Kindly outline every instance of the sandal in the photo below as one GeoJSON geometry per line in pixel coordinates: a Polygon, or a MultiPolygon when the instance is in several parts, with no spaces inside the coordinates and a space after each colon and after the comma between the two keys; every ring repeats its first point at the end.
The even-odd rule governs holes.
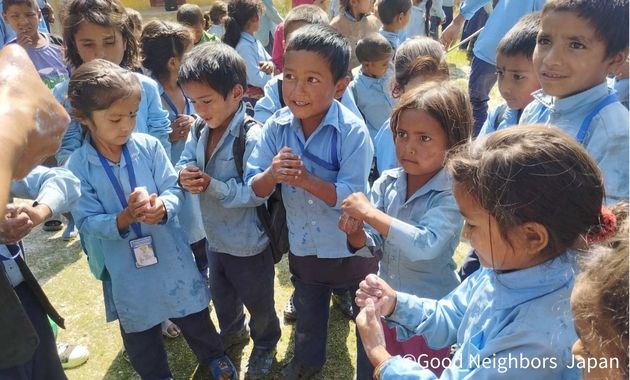
{"type": "Polygon", "coordinates": [[[63,228],[63,224],[61,220],[52,219],[44,222],[42,228],[44,231],[51,232],[58,231],[62,229],[63,228]]]}
{"type": "Polygon", "coordinates": [[[169,338],[173,339],[178,337],[181,335],[181,331],[178,326],[168,319],[164,321],[161,324],[162,335],[168,338],[169,338]]]}
{"type": "Polygon", "coordinates": [[[74,368],[83,364],[88,360],[89,356],[89,351],[85,346],[81,345],[70,344],[60,343],[56,343],[58,355],[64,369],[74,368]]]}
{"type": "Polygon", "coordinates": [[[238,379],[237,371],[235,367],[231,361],[227,356],[224,356],[213,360],[210,364],[210,369],[213,379],[218,380],[234,380],[238,379]]]}

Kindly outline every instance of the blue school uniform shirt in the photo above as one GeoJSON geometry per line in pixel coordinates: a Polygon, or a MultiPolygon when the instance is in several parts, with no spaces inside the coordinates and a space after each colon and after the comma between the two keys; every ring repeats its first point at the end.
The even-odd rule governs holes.
{"type": "Polygon", "coordinates": [[[615,79],[614,82],[614,88],[616,92],[618,98],[621,103],[628,109],[629,105],[629,96],[630,98],[629,89],[629,78],[619,80],[615,79]]]}
{"type": "MultiPolygon", "coordinates": [[[[245,118],[245,106],[242,102],[237,111],[207,162],[205,158],[209,135],[209,128],[204,128],[198,138],[195,133],[191,133],[186,143],[186,147],[177,166],[180,170],[187,166],[193,165],[204,171],[212,178],[206,191],[199,195],[201,211],[210,250],[241,257],[253,256],[263,251],[270,243],[257,218],[256,207],[264,203],[263,199],[255,196],[251,187],[246,184],[238,173],[233,154],[233,144],[240,134],[240,130],[245,118]]],[[[261,129],[260,125],[253,125],[247,130],[245,150],[243,160],[243,174],[246,169],[246,162],[260,137],[261,129]]]]}
{"type": "Polygon", "coordinates": [[[213,24],[208,28],[207,32],[215,36],[220,39],[222,39],[225,33],[225,26],[222,24],[213,24]]]}
{"type": "Polygon", "coordinates": [[[386,170],[399,167],[400,165],[397,160],[393,135],[390,125],[390,119],[388,118],[375,136],[374,139],[375,154],[376,160],[376,166],[379,173],[383,173],[386,170]]]}
{"type": "Polygon", "coordinates": [[[340,215],[341,202],[353,192],[366,192],[368,176],[373,155],[373,149],[365,123],[334,99],[320,124],[307,140],[304,137],[300,121],[294,117],[288,107],[278,111],[266,123],[263,129],[261,138],[253,150],[247,162],[247,182],[250,187],[253,177],[267,169],[280,149],[286,146],[292,149],[294,153],[301,156],[307,171],[336,186],[337,203],[331,207],[320,199],[302,189],[285,184],[281,185],[283,201],[286,208],[291,253],[297,256],[315,255],[319,258],[343,258],[352,256],[346,247],[346,236],[337,226],[340,215]],[[331,170],[315,163],[304,156],[301,145],[311,154],[332,164],[332,149],[336,150],[340,170],[331,170]],[[337,144],[332,144],[333,134],[336,134],[337,144]]]}
{"type": "Polygon", "coordinates": [[[255,37],[263,46],[269,45],[270,39],[270,34],[273,34],[277,25],[278,24],[283,22],[282,18],[276,9],[274,5],[272,0],[262,0],[264,10],[260,17],[259,30],[256,32],[255,37]]]}
{"type": "MultiPolygon", "coordinates": [[[[178,114],[183,114],[194,115],[196,112],[194,107],[192,103],[188,97],[184,96],[185,100],[185,105],[183,110],[175,110],[170,107],[170,105],[163,107],[168,113],[168,118],[170,124],[176,119],[178,114]]],[[[176,165],[184,149],[187,140],[183,139],[175,142],[171,143],[170,158],[172,164],[176,165]]],[[[160,96],[161,102],[164,98],[165,94],[163,86],[158,82],[160,81],[155,80],[160,96]]],[[[164,103],[169,103],[165,101],[164,103]]]]}
{"type": "Polygon", "coordinates": [[[442,169],[438,173],[406,200],[407,188],[407,176],[402,167],[385,171],[371,187],[370,200],[375,207],[393,218],[387,237],[383,237],[379,232],[370,227],[366,228],[367,239],[366,246],[354,253],[360,255],[383,253],[379,268],[379,276],[386,280],[396,290],[427,298],[438,299],[443,297],[459,285],[459,279],[455,272],[456,266],[452,258],[459,241],[463,220],[452,194],[452,182],[446,170],[442,169]]]}
{"type": "MultiPolygon", "coordinates": [[[[208,289],[195,264],[192,253],[178,222],[177,216],[183,197],[182,191],[177,184],[177,175],[163,147],[158,140],[149,135],[133,133],[127,143],[138,186],[146,186],[149,193],[157,193],[165,204],[167,220],[154,226],[140,223],[142,236],[152,235],[153,248],[158,260],[157,264],[137,269],[129,242],[139,237],[132,228],[119,233],[116,222],[116,216],[123,208],[93,146],[89,142],[83,145],[71,155],[66,166],[81,180],[81,198],[73,208],[72,213],[87,251],[92,272],[103,281],[105,309],[108,323],[118,318],[123,329],[128,333],[144,331],[171,317],[182,317],[205,309],[209,301],[208,289]]],[[[122,188],[125,198],[132,192],[127,167],[130,163],[121,155],[120,164],[111,164],[113,173],[122,188]]]]}
{"type": "Polygon", "coordinates": [[[260,42],[251,33],[242,32],[235,49],[245,62],[247,78],[247,84],[256,87],[263,88],[268,81],[273,77],[273,74],[267,74],[260,70],[259,62],[264,61],[271,61],[271,57],[260,42]]]}
{"type": "MultiPolygon", "coordinates": [[[[395,311],[386,319],[389,325],[396,328],[397,338],[402,341],[416,335],[422,335],[430,347],[443,347],[457,343],[459,347],[449,365],[441,375],[440,379],[494,379],[508,377],[515,379],[541,380],[556,379],[580,379],[580,369],[568,368],[572,363],[571,347],[577,338],[571,313],[570,296],[574,281],[573,268],[566,257],[559,257],[533,267],[506,273],[499,273],[483,267],[468,278],[450,294],[439,300],[420,298],[404,293],[398,293],[395,311]],[[538,361],[538,366],[519,361],[520,357],[538,361]],[[485,358],[489,364],[481,364],[485,358]],[[541,364],[546,357],[546,366],[541,364]]],[[[436,379],[435,374],[414,361],[395,356],[384,364],[380,379],[436,379]]]]}
{"type": "MultiPolygon", "coordinates": [[[[597,164],[603,173],[606,199],[606,204],[611,205],[623,199],[628,199],[628,156],[629,124],[628,111],[620,102],[615,102],[603,108],[595,115],[590,124],[582,144],[597,164]]],[[[602,101],[612,93],[605,81],[601,84],[577,94],[562,99],[558,99],[544,94],[541,89],[533,94],[535,100],[526,107],[520,120],[520,124],[540,123],[556,126],[569,135],[576,139],[583,122],[587,115],[602,101]]]]}
{"type": "Polygon", "coordinates": [[[482,136],[511,126],[518,125],[520,114],[523,110],[515,110],[508,107],[506,102],[504,102],[493,109],[489,114],[480,131],[478,136],[482,136]]]}
{"type": "MultiPolygon", "coordinates": [[[[24,179],[12,181],[10,189],[10,196],[26,199],[33,199],[40,204],[48,206],[53,214],[64,212],[69,210],[72,205],[80,198],[80,186],[79,179],[74,176],[70,171],[64,168],[47,168],[43,166],[36,166],[24,179]]],[[[9,281],[14,287],[20,284],[24,279],[19,268],[14,260],[1,260],[2,265],[9,281]]],[[[12,257],[5,244],[0,244],[0,255],[7,259],[12,257]]]]}
{"type": "MultiPolygon", "coordinates": [[[[168,113],[162,106],[157,83],[152,79],[142,74],[134,72],[140,83],[141,87],[141,99],[136,116],[136,125],[135,132],[145,133],[156,137],[162,144],[169,155],[171,147],[169,136],[172,131],[170,127],[170,122],[168,118],[168,113]]],[[[73,117],[62,139],[61,145],[55,156],[58,163],[63,163],[67,160],[71,153],[77,149],[82,145],[85,138],[85,134],[80,125],[73,117]]],[[[53,94],[59,103],[63,105],[67,112],[71,114],[72,108],[68,96],[68,87],[69,81],[64,81],[53,88],[53,94]]]]}
{"type": "MultiPolygon", "coordinates": [[[[256,102],[256,104],[254,108],[255,112],[254,118],[259,122],[264,123],[278,110],[282,108],[282,105],[280,101],[279,82],[283,77],[282,73],[273,77],[264,87],[264,96],[256,102]]],[[[348,88],[346,88],[339,102],[360,118],[363,118],[348,88]]]]}
{"type": "Polygon", "coordinates": [[[391,94],[389,87],[393,72],[389,71],[380,78],[373,78],[365,75],[360,70],[359,73],[348,86],[349,91],[352,95],[357,106],[363,116],[369,131],[371,139],[374,143],[374,138],[383,124],[389,117],[395,101],[391,94]]]}
{"type": "MultiPolygon", "coordinates": [[[[476,57],[492,65],[496,65],[496,49],[500,40],[516,23],[520,18],[526,14],[542,10],[545,0],[500,0],[494,8],[487,21],[474,46],[473,52],[476,57]]],[[[464,0],[460,6],[460,12],[466,20],[472,19],[475,12],[487,4],[489,0],[464,0]]]]}
{"type": "Polygon", "coordinates": [[[385,31],[382,26],[379,30],[379,33],[388,40],[394,51],[396,51],[402,42],[403,43],[407,38],[407,37],[404,29],[397,32],[395,32],[385,31]]]}

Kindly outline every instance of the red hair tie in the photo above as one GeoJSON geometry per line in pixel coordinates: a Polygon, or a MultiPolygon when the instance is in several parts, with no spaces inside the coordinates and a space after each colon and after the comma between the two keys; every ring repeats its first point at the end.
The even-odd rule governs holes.
{"type": "Polygon", "coordinates": [[[615,215],[606,207],[602,206],[600,213],[599,219],[600,223],[599,227],[596,232],[591,233],[587,235],[586,240],[589,245],[605,242],[611,238],[616,234],[617,230],[617,221],[615,215]]]}

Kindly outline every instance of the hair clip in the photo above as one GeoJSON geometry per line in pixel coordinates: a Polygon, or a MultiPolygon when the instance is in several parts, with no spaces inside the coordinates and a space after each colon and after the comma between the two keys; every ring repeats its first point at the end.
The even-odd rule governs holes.
{"type": "Polygon", "coordinates": [[[596,232],[588,234],[586,238],[588,244],[590,245],[600,243],[604,243],[615,235],[617,231],[617,222],[616,217],[609,209],[602,205],[599,218],[600,223],[599,227],[596,232]]]}

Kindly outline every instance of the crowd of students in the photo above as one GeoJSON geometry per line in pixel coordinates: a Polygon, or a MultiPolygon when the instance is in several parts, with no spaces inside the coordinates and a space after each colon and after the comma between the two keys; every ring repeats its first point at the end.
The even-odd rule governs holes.
{"type": "Polygon", "coordinates": [[[10,284],[33,328],[27,331],[36,344],[0,363],[0,378],[65,379],[46,314],[63,327],[63,321],[42,293],[34,292],[19,241],[51,215],[69,211],[69,223],[76,224],[93,275],[102,282],[107,322],[118,321],[126,356],[142,379],[172,379],[162,336],[183,336],[199,362],[198,376],[235,380],[239,375],[229,355],[251,337],[253,344],[245,378],[270,377],[281,330],[275,310],[273,244],[259,212],[274,194],[282,197],[289,244],[288,260],[294,292],[285,310],[285,319],[296,319],[293,355],[278,374],[286,380],[315,377],[325,365],[330,296],[357,322],[356,378],[491,379],[507,374],[526,379],[628,378],[628,209],[628,0],[499,0],[477,40],[467,94],[450,82],[445,50],[468,19],[488,1],[463,1],[458,14],[450,23],[440,1],[380,0],[340,0],[332,20],[320,3],[297,5],[282,19],[269,1],[239,0],[215,3],[206,16],[197,5],[181,5],[175,22],[152,20],[143,25],[139,13],[125,9],[118,0],[66,0],[61,13],[62,39],[39,29],[40,7],[34,0],[3,0],[3,18],[17,33],[8,43],[22,45],[55,97],[72,117],[50,168],[38,167],[12,186],[12,195],[36,199],[32,206],[10,206],[0,226],[0,280],[10,284]],[[472,247],[459,274],[452,256],[462,238],[472,247]],[[496,79],[503,102],[487,114],[487,96],[496,79]],[[218,322],[218,332],[209,316],[211,300],[218,322]],[[438,43],[439,23],[446,28],[438,43]]]}

